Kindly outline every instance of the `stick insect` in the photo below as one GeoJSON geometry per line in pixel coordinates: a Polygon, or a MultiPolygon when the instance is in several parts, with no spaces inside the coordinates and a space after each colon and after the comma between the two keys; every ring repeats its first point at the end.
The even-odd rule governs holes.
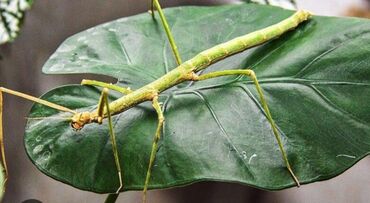
{"type": "MultiPolygon", "coordinates": [[[[81,85],[91,85],[104,88],[103,89],[96,109],[90,112],[79,112],[26,94],[0,87],[0,139],[2,162],[5,169],[6,178],[8,173],[6,163],[3,143],[2,122],[2,93],[6,93],[20,97],[64,112],[68,112],[72,114],[69,120],[72,128],[77,131],[82,129],[85,125],[93,123],[102,124],[103,119],[108,119],[109,131],[115,163],[117,170],[119,186],[117,189],[116,194],[120,192],[124,185],[122,178],[122,172],[119,160],[119,152],[117,148],[111,116],[125,111],[143,102],[150,101],[157,114],[158,121],[152,144],[152,148],[147,170],[143,191],[143,197],[142,201],[146,203],[146,195],[151,176],[152,168],[154,164],[158,147],[158,143],[161,137],[161,132],[165,118],[161,105],[158,99],[160,93],[180,83],[187,81],[200,81],[230,75],[240,75],[249,77],[255,85],[264,111],[279,147],[284,162],[287,169],[297,186],[301,185],[298,179],[294,173],[289,162],[278,131],[271,114],[262,90],[255,73],[250,69],[223,70],[204,74],[199,74],[200,71],[205,69],[212,64],[225,58],[278,37],[286,32],[295,28],[301,23],[309,19],[311,15],[308,11],[299,10],[290,17],[274,25],[236,38],[203,51],[191,59],[183,63],[168,24],[158,0],[152,0],[151,11],[153,19],[155,19],[155,10],[158,11],[159,16],[165,31],[178,66],[174,69],[156,80],[136,90],[133,90],[115,85],[93,80],[82,80],[81,85]],[[108,101],[108,89],[121,92],[124,96],[110,103],[108,101]]],[[[114,195],[107,198],[114,199],[114,195]]]]}

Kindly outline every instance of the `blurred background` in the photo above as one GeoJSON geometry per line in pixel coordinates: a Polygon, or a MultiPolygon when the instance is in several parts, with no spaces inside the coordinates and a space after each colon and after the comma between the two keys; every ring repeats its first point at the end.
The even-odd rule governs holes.
{"type": "MultiPolygon", "coordinates": [[[[12,43],[0,46],[0,85],[12,89],[21,91],[28,94],[38,96],[57,86],[70,83],[79,83],[82,78],[99,78],[91,75],[86,76],[49,76],[41,74],[41,68],[50,55],[54,52],[64,39],[71,35],[101,23],[123,17],[147,11],[148,7],[148,0],[83,0],[75,1],[60,0],[56,1],[35,1],[32,9],[27,12],[25,21],[19,37],[12,43]]],[[[209,202],[213,203],[230,202],[240,203],[245,202],[364,202],[369,202],[370,196],[370,158],[367,157],[341,175],[331,180],[305,185],[298,189],[294,188],[276,192],[268,192],[237,184],[206,182],[178,188],[148,192],[150,202],[172,203],[177,202],[181,203],[190,202],[198,203],[209,202]]],[[[30,199],[37,199],[44,203],[85,202],[103,202],[106,196],[82,191],[54,180],[44,175],[36,169],[29,160],[23,148],[23,136],[26,116],[32,104],[16,97],[5,95],[4,134],[10,174],[4,201],[6,203],[14,203],[23,202],[30,199]]],[[[298,7],[309,10],[318,15],[344,16],[345,15],[369,17],[369,6],[366,0],[297,0],[298,7]]],[[[223,0],[162,0],[163,7],[182,5],[211,5],[234,2],[223,0]]],[[[141,192],[129,192],[121,194],[117,202],[139,202],[141,198],[141,192]]]]}

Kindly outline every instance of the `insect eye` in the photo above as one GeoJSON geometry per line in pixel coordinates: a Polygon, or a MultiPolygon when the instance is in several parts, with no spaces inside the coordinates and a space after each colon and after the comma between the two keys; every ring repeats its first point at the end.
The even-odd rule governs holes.
{"type": "Polygon", "coordinates": [[[82,126],[76,122],[71,122],[71,126],[73,130],[77,131],[81,130],[83,126],[82,126]]]}

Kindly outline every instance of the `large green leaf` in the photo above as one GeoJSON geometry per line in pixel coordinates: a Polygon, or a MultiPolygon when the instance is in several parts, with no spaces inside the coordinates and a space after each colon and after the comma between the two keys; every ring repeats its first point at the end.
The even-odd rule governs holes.
{"type": "Polygon", "coordinates": [[[13,40],[18,34],[25,15],[25,11],[30,8],[33,2],[33,0],[0,0],[0,44],[2,44],[13,40]]]}
{"type": "MultiPolygon", "coordinates": [[[[331,178],[343,172],[370,152],[370,24],[368,20],[343,18],[315,17],[294,30],[271,42],[228,58],[210,67],[206,72],[224,69],[251,67],[258,75],[294,170],[303,184],[331,178]]],[[[265,189],[281,189],[295,185],[285,167],[269,124],[261,107],[254,87],[247,77],[225,77],[211,80],[180,85],[163,93],[161,99],[166,120],[149,188],[163,188],[207,180],[237,182],[265,189]]],[[[143,14],[125,18],[92,28],[67,39],[45,65],[44,72],[56,74],[65,73],[94,73],[112,76],[135,89],[159,77],[176,66],[172,54],[161,26],[153,22],[149,14],[143,14]]],[[[26,129],[25,144],[28,155],[38,168],[47,175],[78,188],[101,193],[114,192],[118,186],[117,176],[106,124],[90,124],[80,131],[73,131],[66,120],[46,118],[39,120],[29,120],[26,129]]],[[[244,4],[213,7],[184,7],[165,10],[183,58],[189,59],[202,50],[241,35],[266,27],[290,16],[293,12],[274,7],[244,4]]],[[[157,122],[155,112],[147,102],[113,117],[118,141],[120,158],[124,173],[124,190],[142,189],[144,181],[153,137],[157,122]]],[[[81,111],[95,109],[100,93],[98,88],[76,85],[68,85],[50,91],[42,98],[81,111]]],[[[29,117],[65,117],[72,116],[40,105],[34,105],[29,117]]],[[[111,100],[120,96],[114,92],[111,100]]]]}

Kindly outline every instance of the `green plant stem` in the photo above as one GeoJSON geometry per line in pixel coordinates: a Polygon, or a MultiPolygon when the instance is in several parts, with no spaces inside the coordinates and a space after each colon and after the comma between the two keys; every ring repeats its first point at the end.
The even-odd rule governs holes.
{"type": "Polygon", "coordinates": [[[106,203],[115,203],[119,195],[120,194],[109,194],[106,199],[105,202],[106,203]]]}
{"type": "MultiPolygon", "coordinates": [[[[182,62],[177,46],[175,42],[164,14],[163,13],[162,9],[158,1],[159,0],[153,0],[152,3],[152,5],[154,5],[158,12],[162,23],[169,41],[171,47],[176,60],[177,64],[178,65],[182,64],[182,62]]],[[[153,12],[152,15],[154,15],[154,11],[151,12],[153,12]]]]}

